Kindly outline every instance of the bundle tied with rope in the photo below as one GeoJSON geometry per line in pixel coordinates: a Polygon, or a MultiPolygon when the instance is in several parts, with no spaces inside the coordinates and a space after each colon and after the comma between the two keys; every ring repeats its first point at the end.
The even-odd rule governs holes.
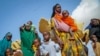
{"type": "Polygon", "coordinates": [[[41,18],[39,24],[39,30],[41,33],[44,32],[50,32],[51,28],[50,24],[49,24],[48,20],[44,19],[46,18],[41,18]]]}

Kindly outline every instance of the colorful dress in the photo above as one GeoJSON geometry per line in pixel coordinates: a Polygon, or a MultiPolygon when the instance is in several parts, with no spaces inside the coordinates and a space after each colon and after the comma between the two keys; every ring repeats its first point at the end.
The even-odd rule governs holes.
{"type": "MultiPolygon", "coordinates": [[[[64,47],[62,51],[62,56],[86,56],[83,45],[79,37],[82,37],[82,32],[81,31],[76,31],[76,32],[74,32],[74,37],[75,37],[75,40],[73,41],[73,40],[69,40],[70,39],[70,34],[63,31],[60,31],[58,29],[55,30],[56,31],[56,33],[60,38],[63,41],[64,44],[64,47]]],[[[55,23],[53,19],[51,19],[51,27],[55,27],[55,23]]],[[[59,20],[58,21],[60,20],[60,23],[62,20],[60,20],[60,17],[61,17],[60,15],[57,16],[57,15],[53,17],[57,19],[57,17],[59,18],[59,20]],[[58,16],[59,16],[59,17],[58,16]]]]}

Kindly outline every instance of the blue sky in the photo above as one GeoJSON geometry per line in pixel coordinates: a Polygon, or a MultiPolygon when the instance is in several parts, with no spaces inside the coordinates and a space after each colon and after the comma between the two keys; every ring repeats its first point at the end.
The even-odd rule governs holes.
{"type": "MultiPolygon", "coordinates": [[[[2,39],[7,32],[11,32],[13,35],[12,41],[13,39],[13,41],[17,39],[20,39],[19,31],[19,27],[28,21],[31,20],[36,27],[38,32],[38,24],[41,17],[43,17],[49,19],[50,19],[50,17],[52,13],[52,7],[57,3],[61,4],[63,10],[67,10],[71,13],[72,13],[74,9],[78,6],[81,1],[82,0],[0,0],[0,39],[2,39]]],[[[40,37],[42,38],[41,34],[39,32],[40,37]]]]}

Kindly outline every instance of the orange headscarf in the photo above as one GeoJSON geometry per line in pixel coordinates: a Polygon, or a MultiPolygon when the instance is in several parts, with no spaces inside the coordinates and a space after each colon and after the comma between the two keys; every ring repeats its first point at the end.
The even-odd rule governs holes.
{"type": "Polygon", "coordinates": [[[56,19],[61,22],[62,21],[61,17],[62,19],[62,15],[61,15],[57,13],[56,13],[54,17],[56,19]]]}
{"type": "Polygon", "coordinates": [[[64,17],[62,18],[63,22],[64,22],[70,26],[72,30],[72,31],[76,31],[78,29],[76,24],[74,23],[74,19],[70,16],[69,16],[65,18],[64,17]]]}

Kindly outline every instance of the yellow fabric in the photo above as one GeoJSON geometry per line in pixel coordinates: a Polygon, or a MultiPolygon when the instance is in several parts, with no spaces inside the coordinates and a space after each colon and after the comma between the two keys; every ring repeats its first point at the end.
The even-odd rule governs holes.
{"type": "MultiPolygon", "coordinates": [[[[58,32],[56,29],[56,33],[60,38],[63,42],[64,43],[64,47],[62,51],[62,56],[67,56],[66,53],[66,51],[67,53],[70,47],[71,44],[72,46],[72,50],[73,52],[71,54],[72,56],[79,56],[79,52],[84,51],[83,48],[82,44],[80,40],[80,36],[81,38],[83,36],[83,32],[79,30],[79,31],[74,32],[75,41],[71,41],[69,40],[70,36],[69,33],[62,32],[58,32]],[[78,41],[78,43],[75,42],[78,41]],[[74,55],[73,54],[74,51],[74,55]]],[[[51,27],[54,27],[54,22],[51,18],[52,23],[51,21],[51,27]]],[[[85,54],[83,55],[85,56],[85,54]]]]}
{"type": "MultiPolygon", "coordinates": [[[[54,27],[55,27],[55,25],[53,19],[51,19],[51,28],[54,27]]],[[[55,30],[57,35],[59,36],[59,32],[56,30],[55,30]]]]}
{"type": "Polygon", "coordinates": [[[21,45],[21,41],[19,40],[12,42],[11,47],[13,50],[17,50],[21,48],[20,45],[21,45]]]}
{"type": "MultiPolygon", "coordinates": [[[[81,51],[82,50],[85,51],[83,49],[82,43],[79,43],[78,45],[76,45],[76,40],[79,41],[79,39],[77,37],[79,37],[79,35],[76,32],[74,33],[75,41],[70,41],[70,40],[68,40],[69,39],[70,35],[67,33],[68,35],[67,35],[67,39],[66,40],[64,40],[65,38],[63,37],[63,41],[64,41],[64,49],[63,49],[63,52],[66,52],[69,48],[70,45],[72,45],[72,50],[73,50],[73,52],[75,53],[75,56],[78,56],[78,51],[81,51]]],[[[65,35],[66,35],[66,34],[65,35]]],[[[63,35],[64,36],[64,35],[63,35]]],[[[61,37],[62,38],[62,37],[61,37]]],[[[80,42],[81,42],[81,41],[80,42]]]]}
{"type": "Polygon", "coordinates": [[[96,42],[96,49],[95,47],[94,51],[96,55],[96,56],[100,56],[100,43],[98,42],[96,42]]]}
{"type": "Polygon", "coordinates": [[[83,31],[84,35],[87,34],[85,38],[85,42],[88,43],[89,39],[89,29],[87,29],[83,31]]]}
{"type": "Polygon", "coordinates": [[[44,32],[49,32],[51,29],[49,22],[44,18],[41,18],[40,22],[39,23],[39,30],[41,33],[44,32]]]}
{"type": "Polygon", "coordinates": [[[84,23],[82,22],[77,22],[75,19],[75,24],[76,24],[78,29],[83,31],[84,25],[84,23]]]}
{"type": "Polygon", "coordinates": [[[87,29],[83,31],[84,35],[86,33],[89,37],[89,29],[87,29]]]}
{"type": "Polygon", "coordinates": [[[36,53],[37,49],[38,48],[33,45],[32,47],[35,53],[36,53]]]}

